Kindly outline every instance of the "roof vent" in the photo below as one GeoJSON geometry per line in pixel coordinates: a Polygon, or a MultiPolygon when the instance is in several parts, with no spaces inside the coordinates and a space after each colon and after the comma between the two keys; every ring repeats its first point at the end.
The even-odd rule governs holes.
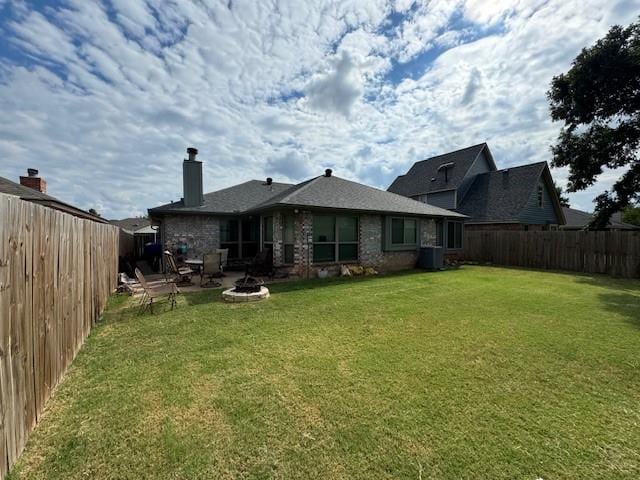
{"type": "Polygon", "coordinates": [[[325,172],[325,177],[331,177],[332,175],[332,169],[326,169],[325,172]]]}
{"type": "Polygon", "coordinates": [[[273,181],[274,180],[270,177],[267,177],[266,180],[266,185],[272,185],[273,181]]]}
{"type": "Polygon", "coordinates": [[[505,169],[502,171],[503,175],[505,175],[509,173],[509,169],[505,169]]]}

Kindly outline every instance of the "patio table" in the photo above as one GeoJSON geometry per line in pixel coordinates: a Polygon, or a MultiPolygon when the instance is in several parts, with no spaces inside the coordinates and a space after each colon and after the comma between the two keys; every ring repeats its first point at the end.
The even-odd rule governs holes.
{"type": "Polygon", "coordinates": [[[203,266],[203,260],[201,259],[186,259],[185,258],[184,263],[195,269],[199,272],[203,266]]]}

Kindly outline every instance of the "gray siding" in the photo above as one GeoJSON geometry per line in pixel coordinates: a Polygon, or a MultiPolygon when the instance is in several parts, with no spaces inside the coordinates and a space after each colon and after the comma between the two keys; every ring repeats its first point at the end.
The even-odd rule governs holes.
{"type": "Polygon", "coordinates": [[[486,156],[485,152],[481,152],[468,170],[463,180],[458,189],[458,203],[462,202],[476,175],[492,171],[490,163],[486,156]]]}
{"type": "Polygon", "coordinates": [[[534,189],[525,207],[521,212],[519,217],[519,221],[526,224],[559,224],[560,222],[556,213],[548,187],[541,179],[539,185],[543,185],[543,206],[539,208],[538,201],[538,197],[537,188],[534,189]]]}
{"type": "Polygon", "coordinates": [[[417,199],[418,200],[424,203],[442,208],[448,209],[452,209],[456,208],[456,197],[455,190],[449,190],[447,191],[437,192],[419,196],[417,199]]]}

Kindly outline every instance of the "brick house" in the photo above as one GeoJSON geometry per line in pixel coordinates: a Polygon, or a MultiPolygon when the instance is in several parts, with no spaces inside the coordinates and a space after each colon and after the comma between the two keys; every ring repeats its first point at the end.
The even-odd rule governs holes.
{"type": "Polygon", "coordinates": [[[566,222],[549,168],[545,161],[498,170],[488,145],[484,143],[416,162],[405,175],[398,176],[387,190],[431,205],[462,213],[468,217],[464,225],[453,220],[445,225],[442,237],[448,254],[461,249],[463,245],[456,240],[463,236],[458,234],[458,229],[479,230],[537,230],[556,229],[566,222]]]}
{"type": "Polygon", "coordinates": [[[202,193],[202,163],[196,160],[197,149],[188,149],[189,157],[183,161],[183,178],[184,196],[180,201],[149,209],[149,216],[159,228],[163,248],[190,257],[196,257],[219,248],[229,248],[229,261],[242,263],[264,249],[271,249],[274,264],[301,276],[311,274],[321,266],[337,273],[340,264],[359,264],[385,270],[410,268],[415,265],[420,247],[437,244],[438,225],[449,219],[464,220],[464,215],[334,176],[329,169],[322,175],[297,184],[277,183],[268,178],[264,181],[254,180],[206,194],[202,193]]]}

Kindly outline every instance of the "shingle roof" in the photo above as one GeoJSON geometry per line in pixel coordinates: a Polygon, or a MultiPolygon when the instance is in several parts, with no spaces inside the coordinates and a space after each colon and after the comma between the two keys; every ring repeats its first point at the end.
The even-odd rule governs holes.
{"type": "Polygon", "coordinates": [[[262,210],[284,206],[335,209],[369,212],[444,217],[465,217],[458,213],[422,203],[397,194],[385,191],[334,176],[320,176],[291,187],[280,194],[255,207],[253,210],[262,210]]]}
{"type": "Polygon", "coordinates": [[[75,216],[107,224],[107,220],[83,210],[61,201],[56,198],[29,187],[27,187],[0,176],[0,193],[17,196],[23,200],[30,201],[71,214],[75,216]]]}
{"type": "MultiPolygon", "coordinates": [[[[563,207],[563,211],[566,219],[566,224],[561,228],[572,230],[579,230],[585,228],[593,218],[593,214],[588,212],[583,211],[567,207],[563,207]]],[[[607,226],[609,228],[621,230],[640,230],[639,226],[626,223],[621,221],[621,213],[617,211],[611,218],[607,226]]]]}
{"type": "Polygon", "coordinates": [[[546,166],[546,161],[485,173],[477,175],[458,210],[472,218],[474,222],[486,222],[505,223],[518,221],[518,215],[526,205],[546,166]]]}
{"type": "Polygon", "coordinates": [[[389,187],[387,191],[410,197],[431,192],[449,189],[455,189],[459,187],[465,175],[479,154],[487,147],[486,142],[429,158],[415,163],[406,174],[397,177],[389,187]],[[455,164],[448,169],[446,183],[443,175],[438,173],[438,168],[442,165],[450,163],[455,164]]]}
{"type": "Polygon", "coordinates": [[[256,180],[252,180],[234,186],[217,191],[208,193],[204,195],[204,202],[202,206],[196,207],[184,207],[182,200],[150,209],[149,214],[176,213],[227,214],[234,214],[246,211],[264,202],[291,187],[292,184],[274,182],[268,186],[265,181],[256,180]]]}
{"type": "Polygon", "coordinates": [[[125,230],[133,232],[142,228],[149,226],[151,223],[148,218],[138,217],[133,217],[117,220],[110,220],[109,222],[114,225],[118,226],[125,230]]]}

